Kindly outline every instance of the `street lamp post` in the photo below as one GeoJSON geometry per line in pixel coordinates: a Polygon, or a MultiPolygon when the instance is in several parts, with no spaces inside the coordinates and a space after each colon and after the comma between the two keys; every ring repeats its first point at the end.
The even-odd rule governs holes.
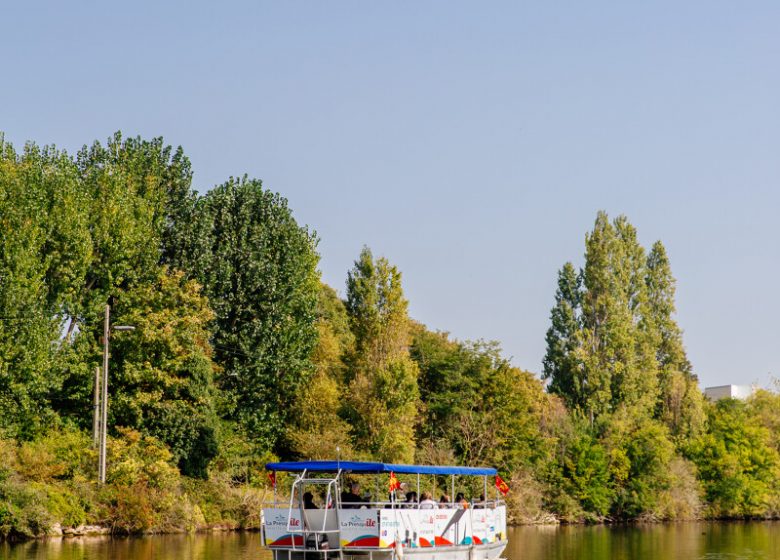
{"type": "MultiPolygon", "coordinates": [[[[100,484],[104,484],[106,479],[106,453],[107,431],[108,389],[109,340],[111,331],[110,322],[110,305],[107,303],[105,307],[103,340],[103,361],[101,391],[102,392],[101,405],[100,437],[98,474],[100,484]]],[[[125,325],[117,325],[112,328],[116,331],[132,331],[136,327],[125,325]]]]}
{"type": "Polygon", "coordinates": [[[101,368],[97,365],[95,368],[94,391],[93,416],[93,447],[99,448],[100,444],[100,433],[101,411],[100,402],[101,404],[101,368]]]}

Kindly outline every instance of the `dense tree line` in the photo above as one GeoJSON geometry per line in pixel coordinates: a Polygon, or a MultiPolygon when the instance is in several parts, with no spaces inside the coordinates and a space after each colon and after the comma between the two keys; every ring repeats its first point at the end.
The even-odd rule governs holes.
{"type": "Polygon", "coordinates": [[[135,324],[134,333],[118,333],[112,338],[110,426],[118,457],[143,443],[188,477],[263,486],[262,465],[266,458],[333,458],[337,452],[344,458],[496,465],[513,488],[509,498],[517,521],[776,516],[779,512],[780,396],[762,391],[748,401],[705,402],[683,344],[682,330],[675,321],[675,282],[666,250],[659,241],[646,251],[629,220],[600,213],[586,238],[582,268],[566,262],[558,274],[541,379],[512,365],[495,342],[457,340],[411,320],[398,267],[364,247],[347,275],[343,299],[319,278],[316,234],[297,223],[286,200],[250,177],[231,178],[199,195],[188,158],[159,139],[124,138],[119,133],[104,143],[96,142],[74,155],[29,143],[20,152],[0,139],[0,440],[26,448],[64,431],[78,441],[91,428],[94,369],[100,365],[103,306],[110,302],[115,323],[135,324]]]}
{"type": "Polygon", "coordinates": [[[113,335],[110,425],[137,429],[166,443],[185,474],[206,476],[209,462],[220,453],[220,439],[243,439],[253,454],[284,448],[281,437],[299,391],[313,373],[311,354],[317,340],[316,313],[319,286],[315,236],[295,222],[285,200],[255,180],[231,179],[200,197],[193,189],[191,166],[183,152],[165,145],[162,140],[123,139],[118,133],[104,144],[96,142],[73,157],[54,148],[28,144],[20,154],[3,141],[0,174],[0,220],[6,232],[0,252],[0,296],[3,310],[0,322],[0,397],[3,403],[2,430],[6,436],[30,439],[46,432],[54,422],[63,421],[89,428],[95,368],[100,364],[104,305],[111,303],[114,322],[136,325],[135,333],[113,335]]]}

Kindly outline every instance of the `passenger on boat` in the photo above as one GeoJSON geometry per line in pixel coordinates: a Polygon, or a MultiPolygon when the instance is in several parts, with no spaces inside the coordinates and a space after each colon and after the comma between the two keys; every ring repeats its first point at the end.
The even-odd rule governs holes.
{"type": "Polygon", "coordinates": [[[445,494],[443,494],[440,498],[439,503],[439,507],[449,507],[451,500],[450,496],[445,494]]]}
{"type": "Polygon", "coordinates": [[[341,497],[341,506],[345,509],[359,509],[365,502],[360,495],[360,485],[356,482],[352,482],[350,485],[350,492],[342,492],[341,497]]]}
{"type": "Polygon", "coordinates": [[[419,506],[420,509],[438,509],[438,504],[433,500],[431,492],[423,492],[419,506]]]}
{"type": "Polygon", "coordinates": [[[469,507],[469,503],[465,498],[464,494],[460,492],[458,493],[457,493],[455,501],[456,505],[459,509],[468,509],[469,507]]]}
{"type": "Polygon", "coordinates": [[[418,498],[417,499],[417,494],[415,491],[411,491],[406,494],[406,502],[405,507],[409,508],[413,508],[417,506],[418,498]]]}
{"type": "Polygon", "coordinates": [[[303,505],[304,509],[318,509],[318,507],[315,503],[313,499],[313,494],[310,492],[305,492],[303,495],[303,505]]]}

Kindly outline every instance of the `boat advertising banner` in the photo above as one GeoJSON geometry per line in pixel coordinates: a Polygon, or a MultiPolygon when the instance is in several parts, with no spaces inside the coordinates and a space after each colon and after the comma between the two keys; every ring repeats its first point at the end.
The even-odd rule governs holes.
{"type": "Polygon", "coordinates": [[[492,543],[496,541],[496,534],[495,523],[496,517],[495,510],[491,508],[492,509],[486,509],[486,520],[487,526],[485,536],[486,534],[485,543],[492,543]]]}
{"type": "Polygon", "coordinates": [[[303,546],[303,538],[302,534],[293,534],[302,530],[300,514],[299,510],[292,510],[285,508],[263,508],[264,531],[265,545],[270,547],[279,546],[288,547],[294,545],[299,546],[303,546]]]}
{"type": "Polygon", "coordinates": [[[475,509],[477,508],[471,510],[472,513],[471,518],[471,535],[473,544],[479,545],[484,543],[487,538],[487,529],[488,525],[487,520],[487,509],[475,509]]]}
{"type": "Polygon", "coordinates": [[[433,547],[435,542],[435,512],[438,510],[432,509],[421,509],[416,511],[418,520],[417,529],[418,527],[416,545],[422,548],[429,547],[433,547]]]}
{"type": "Polygon", "coordinates": [[[396,541],[409,548],[432,547],[435,541],[435,523],[434,510],[421,510],[400,508],[385,510],[380,510],[380,546],[385,547],[393,545],[396,541]]]}
{"type": "Polygon", "coordinates": [[[372,548],[380,546],[380,539],[379,530],[381,510],[367,509],[358,509],[354,510],[342,510],[340,520],[340,538],[341,546],[347,548],[372,548]]]}
{"type": "Polygon", "coordinates": [[[358,510],[359,516],[351,520],[352,526],[345,528],[345,523],[350,523],[349,518],[342,518],[342,546],[360,547],[360,546],[388,548],[399,544],[409,548],[419,548],[473,544],[478,545],[492,543],[506,538],[505,508],[502,506],[495,509],[411,509],[399,508],[376,510],[358,510]],[[378,532],[370,532],[375,528],[366,526],[372,515],[378,516],[378,532]],[[379,536],[376,540],[366,540],[376,534],[379,536]],[[377,544],[357,544],[361,542],[376,542],[377,544]],[[352,531],[346,536],[346,530],[352,531]]]}
{"type": "Polygon", "coordinates": [[[466,544],[471,542],[470,524],[470,511],[461,509],[412,509],[399,508],[380,510],[380,547],[390,547],[397,542],[406,547],[415,548],[421,548],[441,546],[450,546],[454,544],[466,544]]]}
{"type": "Polygon", "coordinates": [[[380,536],[379,547],[384,548],[392,546],[398,540],[399,542],[403,540],[404,531],[404,527],[401,516],[399,514],[397,509],[380,510],[380,536]]]}
{"type": "Polygon", "coordinates": [[[456,528],[456,544],[465,545],[472,544],[472,510],[470,509],[458,510],[463,512],[462,516],[457,523],[456,528]]]}
{"type": "Polygon", "coordinates": [[[462,533],[461,524],[463,517],[467,510],[459,509],[438,509],[434,511],[435,523],[435,546],[447,546],[460,543],[463,537],[458,538],[458,532],[462,533]]]}
{"type": "Polygon", "coordinates": [[[494,513],[494,518],[495,532],[496,540],[507,540],[506,513],[506,506],[502,505],[495,508],[494,513]]]}
{"type": "Polygon", "coordinates": [[[406,547],[416,548],[420,545],[418,536],[420,532],[418,510],[414,509],[398,508],[392,509],[380,510],[380,530],[381,536],[380,540],[389,543],[383,546],[388,546],[397,541],[406,547]]]}

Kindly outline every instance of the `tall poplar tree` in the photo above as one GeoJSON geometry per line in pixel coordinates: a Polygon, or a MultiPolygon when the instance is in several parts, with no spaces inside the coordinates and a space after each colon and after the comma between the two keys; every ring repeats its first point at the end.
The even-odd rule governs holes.
{"type": "Polygon", "coordinates": [[[581,288],[581,278],[571,262],[567,262],[558,273],[558,287],[555,297],[555,305],[551,311],[551,325],[546,334],[547,349],[543,364],[543,378],[549,380],[548,390],[552,393],[560,395],[570,408],[584,409],[586,402],[585,386],[578,352],[581,342],[580,336],[581,288]]]}
{"type": "Polygon", "coordinates": [[[637,238],[635,229],[623,215],[611,222],[605,212],[599,212],[592,231],[586,235],[585,265],[580,276],[569,262],[559,272],[555,304],[551,312],[551,326],[547,334],[547,350],[544,362],[544,376],[550,380],[549,390],[562,396],[569,405],[594,419],[601,415],[613,412],[620,406],[631,408],[643,414],[650,414],[656,401],[657,389],[657,365],[649,310],[646,255],[637,238]]]}
{"type": "Polygon", "coordinates": [[[676,311],[675,300],[675,282],[665,247],[658,240],[652,247],[647,260],[647,276],[649,323],[653,333],[659,372],[659,395],[656,414],[669,428],[674,437],[694,437],[702,430],[705,419],[703,396],[685,351],[682,339],[682,332],[673,317],[676,311]]]}
{"type": "Polygon", "coordinates": [[[401,283],[401,273],[384,258],[374,259],[369,248],[364,248],[348,275],[347,286],[347,308],[352,332],[355,338],[355,347],[348,360],[348,388],[346,398],[346,414],[352,426],[356,449],[386,461],[412,461],[414,454],[414,429],[419,403],[418,370],[416,363],[409,357],[410,328],[407,310],[408,303],[403,294],[401,283]]]}
{"type": "MultiPolygon", "coordinates": [[[[651,324],[646,280],[647,270],[646,251],[638,241],[636,229],[622,214],[613,221],[620,247],[614,267],[620,283],[618,292],[622,297],[622,304],[628,311],[625,322],[617,328],[630,329],[630,335],[625,341],[624,368],[613,378],[613,407],[620,403],[625,403],[630,407],[636,407],[646,414],[652,414],[658,392],[657,362],[653,336],[650,332],[651,324]]],[[[622,337],[616,337],[623,344],[622,337]]]]}
{"type": "Polygon", "coordinates": [[[647,293],[644,280],[645,268],[644,251],[637,241],[635,230],[624,217],[619,217],[611,224],[605,212],[599,212],[593,231],[586,237],[586,261],[583,273],[583,359],[588,398],[587,412],[595,416],[614,411],[619,404],[648,413],[655,402],[657,383],[652,345],[642,325],[647,304],[647,293]]]}

